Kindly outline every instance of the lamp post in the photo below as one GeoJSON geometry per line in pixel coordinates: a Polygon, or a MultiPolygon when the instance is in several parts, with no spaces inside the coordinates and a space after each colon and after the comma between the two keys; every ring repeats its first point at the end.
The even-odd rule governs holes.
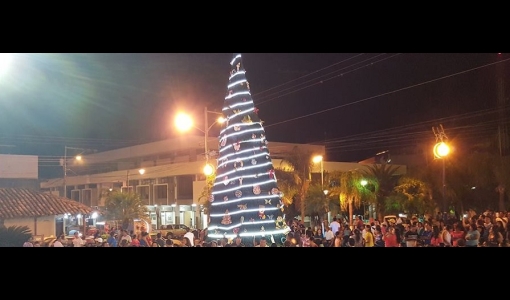
{"type": "MultiPolygon", "coordinates": [[[[129,175],[130,171],[128,168],[126,176],[126,191],[129,192],[129,175]]],[[[141,176],[142,175],[145,173],[145,169],[142,168],[138,170],[138,172],[141,176]]]]}
{"type": "Polygon", "coordinates": [[[446,158],[450,151],[449,147],[445,142],[441,141],[441,142],[436,143],[434,147],[434,154],[435,158],[442,159],[442,191],[443,211],[447,211],[446,202],[446,192],[445,171],[445,162],[446,158]]]}
{"type": "Polygon", "coordinates": [[[207,107],[204,107],[204,129],[199,128],[193,125],[193,119],[188,115],[183,113],[179,113],[176,118],[175,123],[178,129],[182,131],[188,131],[192,127],[204,133],[204,143],[205,157],[207,170],[204,169],[204,172],[209,172],[211,167],[207,167],[209,156],[208,140],[209,134],[210,129],[217,123],[222,123],[226,120],[222,116],[223,114],[219,112],[211,111],[208,110],[207,107]],[[216,114],[221,116],[210,125],[208,125],[209,121],[208,120],[208,114],[210,113],[216,114]]]}
{"type": "MultiPolygon", "coordinates": [[[[208,110],[207,107],[204,107],[204,120],[203,129],[197,127],[193,125],[193,121],[191,117],[184,113],[179,113],[176,117],[175,124],[178,129],[182,131],[187,131],[192,127],[198,130],[204,134],[204,142],[205,160],[205,164],[203,170],[204,175],[206,175],[206,179],[207,197],[209,192],[207,181],[207,177],[214,173],[214,168],[209,163],[209,157],[210,155],[208,145],[209,130],[217,123],[222,124],[225,120],[222,113],[208,110]],[[209,126],[208,114],[210,113],[215,114],[220,116],[209,126]]],[[[198,213],[200,210],[200,205],[196,205],[198,213]]],[[[198,218],[201,220],[201,217],[198,218]]]]}
{"type": "MultiPolygon", "coordinates": [[[[79,150],[83,151],[86,149],[71,147],[65,146],[64,153],[64,157],[62,162],[63,170],[63,197],[67,197],[67,190],[66,192],[67,186],[67,169],[68,171],[67,164],[68,149],[73,150],[79,150]]],[[[80,154],[78,155],[76,155],[75,158],[76,160],[81,161],[82,158],[80,154]]]]}
{"type": "Polygon", "coordinates": [[[323,161],[323,157],[322,155],[318,155],[313,157],[313,162],[316,163],[320,163],[321,181],[321,188],[324,192],[324,176],[323,161]]]}
{"type": "Polygon", "coordinates": [[[446,204],[446,193],[445,170],[445,160],[450,151],[450,147],[446,143],[447,137],[445,133],[444,134],[444,129],[441,123],[439,127],[432,127],[432,130],[436,138],[436,143],[433,150],[434,157],[438,159],[442,159],[442,192],[443,210],[445,213],[447,209],[446,204]]]}

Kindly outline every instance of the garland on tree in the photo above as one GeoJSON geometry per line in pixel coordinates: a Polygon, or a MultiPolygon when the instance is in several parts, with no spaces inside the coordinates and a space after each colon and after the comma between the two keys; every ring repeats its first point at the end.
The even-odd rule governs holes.
{"type": "Polygon", "coordinates": [[[250,93],[250,88],[242,62],[240,54],[235,54],[232,60],[227,92],[222,111],[226,120],[223,125],[219,138],[219,152],[216,170],[216,176],[209,200],[211,204],[208,231],[208,238],[221,238],[225,237],[231,239],[238,235],[246,239],[263,236],[270,236],[274,242],[274,236],[284,235],[290,230],[284,220],[282,194],[278,187],[265,133],[263,122],[259,117],[250,93]]]}

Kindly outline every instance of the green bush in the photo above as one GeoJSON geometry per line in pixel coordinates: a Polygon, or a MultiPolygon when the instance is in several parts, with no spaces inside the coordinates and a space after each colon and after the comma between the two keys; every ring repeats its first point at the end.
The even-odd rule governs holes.
{"type": "Polygon", "coordinates": [[[8,227],[0,227],[0,247],[22,247],[24,243],[32,236],[31,230],[26,226],[12,226],[8,227]]]}

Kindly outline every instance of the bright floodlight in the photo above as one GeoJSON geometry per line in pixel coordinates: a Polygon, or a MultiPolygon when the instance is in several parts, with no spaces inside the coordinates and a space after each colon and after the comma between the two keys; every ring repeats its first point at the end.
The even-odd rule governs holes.
{"type": "Polygon", "coordinates": [[[444,157],[448,155],[450,151],[450,147],[445,143],[443,142],[439,142],[441,143],[437,143],[434,147],[434,154],[436,158],[440,158],[444,157]]]}
{"type": "Polygon", "coordinates": [[[1,75],[7,71],[12,60],[12,54],[10,53],[0,53],[0,75],[1,75]]]}
{"type": "Polygon", "coordinates": [[[365,179],[361,180],[361,182],[360,182],[362,186],[366,186],[368,184],[367,180],[363,180],[365,179]]]}
{"type": "Polygon", "coordinates": [[[98,213],[97,212],[93,212],[91,216],[94,220],[95,219],[98,217],[98,213]]]}
{"type": "Polygon", "coordinates": [[[208,176],[212,175],[214,171],[212,166],[210,164],[206,164],[203,169],[204,174],[207,176],[208,176]]]}
{"type": "Polygon", "coordinates": [[[76,160],[81,161],[82,160],[82,156],[81,155],[77,155],[75,158],[76,160]]]}
{"type": "Polygon", "coordinates": [[[314,163],[318,163],[322,161],[323,159],[324,158],[320,155],[315,156],[313,157],[313,161],[314,163]]]}
{"type": "Polygon", "coordinates": [[[140,175],[143,175],[145,173],[145,169],[141,168],[143,169],[139,169],[139,171],[138,171],[140,175]]]}
{"type": "Polygon", "coordinates": [[[183,113],[179,113],[176,117],[175,122],[176,127],[180,130],[182,131],[186,131],[193,127],[193,121],[189,115],[183,113]]]}

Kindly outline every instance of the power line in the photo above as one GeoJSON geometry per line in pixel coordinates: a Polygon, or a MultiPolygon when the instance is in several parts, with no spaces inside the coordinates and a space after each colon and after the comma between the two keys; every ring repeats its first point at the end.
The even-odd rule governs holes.
{"type": "Polygon", "coordinates": [[[455,76],[456,76],[480,69],[494,65],[508,61],[510,58],[509,59],[501,60],[496,62],[490,63],[480,66],[441,77],[416,84],[384,93],[362,99],[330,108],[326,109],[316,112],[293,118],[289,119],[279,122],[271,124],[265,125],[265,128],[282,124],[305,118],[316,115],[335,110],[341,108],[361,103],[370,100],[384,96],[396,93],[407,90],[424,85],[455,76]]]}

